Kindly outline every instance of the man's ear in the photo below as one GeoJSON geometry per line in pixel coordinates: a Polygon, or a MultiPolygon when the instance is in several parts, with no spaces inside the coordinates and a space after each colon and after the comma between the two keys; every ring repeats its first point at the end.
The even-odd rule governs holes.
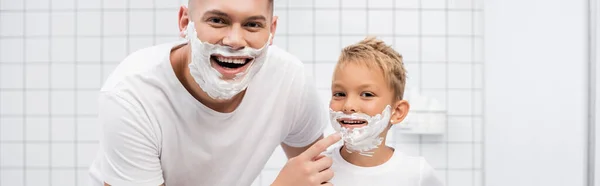
{"type": "Polygon", "coordinates": [[[178,22],[180,34],[180,37],[184,38],[186,37],[186,33],[185,32],[187,28],[189,22],[189,18],[188,9],[186,6],[181,6],[179,10],[178,17],[178,22]]]}
{"type": "Polygon", "coordinates": [[[273,43],[274,37],[276,32],[277,26],[278,16],[273,16],[272,21],[272,23],[270,29],[271,36],[270,40],[271,38],[269,45],[272,45],[273,43]]]}
{"type": "Polygon", "coordinates": [[[399,123],[404,120],[408,113],[410,108],[408,101],[404,100],[400,100],[395,103],[392,109],[392,113],[393,113],[390,119],[390,123],[395,124],[399,123]]]}

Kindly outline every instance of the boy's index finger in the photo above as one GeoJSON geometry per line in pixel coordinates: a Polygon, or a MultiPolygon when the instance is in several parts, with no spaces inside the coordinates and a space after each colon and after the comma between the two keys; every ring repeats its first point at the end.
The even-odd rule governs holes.
{"type": "Polygon", "coordinates": [[[341,137],[338,133],[334,133],[318,141],[310,147],[304,152],[299,156],[301,156],[306,159],[311,160],[318,156],[323,152],[327,150],[328,147],[334,144],[339,141],[341,137]]]}

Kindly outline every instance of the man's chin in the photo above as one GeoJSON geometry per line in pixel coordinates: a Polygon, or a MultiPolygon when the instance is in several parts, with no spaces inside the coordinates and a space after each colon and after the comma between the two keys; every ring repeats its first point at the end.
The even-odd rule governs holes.
{"type": "Polygon", "coordinates": [[[214,102],[219,103],[229,103],[233,101],[235,101],[244,96],[247,89],[245,89],[243,90],[239,93],[230,98],[225,99],[225,98],[214,99],[213,97],[213,100],[214,102]]]}
{"type": "Polygon", "coordinates": [[[230,82],[234,81],[234,78],[237,76],[233,74],[220,74],[222,75],[220,79],[225,81],[230,82]]]}

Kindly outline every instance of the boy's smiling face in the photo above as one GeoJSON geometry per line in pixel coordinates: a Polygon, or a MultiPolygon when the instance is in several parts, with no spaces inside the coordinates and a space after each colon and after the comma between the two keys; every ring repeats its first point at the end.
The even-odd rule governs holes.
{"type": "MultiPolygon", "coordinates": [[[[370,116],[374,116],[381,113],[387,105],[394,107],[394,93],[387,82],[380,68],[373,66],[368,66],[363,63],[347,63],[336,68],[334,74],[332,81],[332,97],[330,103],[330,108],[334,111],[341,111],[346,114],[359,113],[363,113],[370,116]]],[[[351,128],[361,127],[367,125],[364,121],[356,120],[346,120],[342,121],[338,121],[342,127],[351,128]]]]}

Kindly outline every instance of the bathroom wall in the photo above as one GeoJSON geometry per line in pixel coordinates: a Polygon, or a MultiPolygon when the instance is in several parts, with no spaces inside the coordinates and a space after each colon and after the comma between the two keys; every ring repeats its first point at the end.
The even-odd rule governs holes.
{"type": "MultiPolygon", "coordinates": [[[[98,148],[99,127],[95,118],[97,111],[96,95],[107,76],[126,55],[141,48],[178,39],[177,10],[186,0],[97,0],[93,1],[71,0],[0,0],[0,186],[41,185],[87,185],[87,170],[98,148]]],[[[444,135],[425,135],[403,134],[395,129],[387,143],[408,154],[424,156],[437,170],[440,177],[450,186],[482,186],[484,123],[484,83],[487,87],[489,82],[484,81],[483,32],[483,0],[275,0],[275,15],[279,16],[279,24],[274,43],[300,58],[310,70],[325,105],[330,99],[329,86],[334,65],[341,48],[362,39],[367,35],[376,35],[403,54],[409,77],[407,87],[423,96],[440,101],[446,121],[444,135]]],[[[253,185],[267,185],[274,179],[286,160],[282,151],[278,147],[253,185]]],[[[330,127],[325,133],[333,132],[330,127]]]]}
{"type": "Polygon", "coordinates": [[[587,157],[589,89],[588,64],[588,1],[582,0],[563,1],[557,0],[540,1],[528,0],[486,0],[484,9],[486,10],[485,23],[485,97],[484,101],[485,129],[484,135],[485,143],[485,186],[492,186],[580,186],[587,185],[587,157]]]}

